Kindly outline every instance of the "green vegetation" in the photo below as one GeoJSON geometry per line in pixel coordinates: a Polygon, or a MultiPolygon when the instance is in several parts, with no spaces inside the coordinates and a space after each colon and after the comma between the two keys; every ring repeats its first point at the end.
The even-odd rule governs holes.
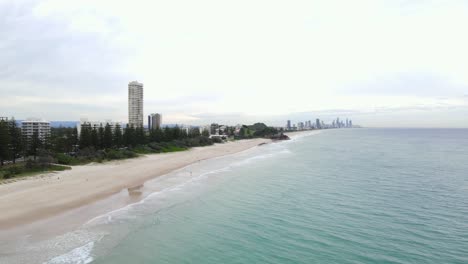
{"type": "Polygon", "coordinates": [[[269,127],[263,123],[256,123],[254,124],[249,126],[243,125],[240,130],[238,135],[237,138],[242,139],[251,138],[266,137],[270,137],[274,136],[280,132],[277,128],[269,127]]]}
{"type": "Polygon", "coordinates": [[[0,180],[6,179],[10,179],[16,177],[20,177],[29,176],[40,173],[50,172],[57,171],[61,171],[71,169],[71,167],[61,165],[53,164],[43,159],[36,161],[32,160],[28,160],[27,162],[5,165],[0,167],[0,180]]]}
{"type": "Polygon", "coordinates": [[[79,136],[77,128],[60,127],[51,129],[51,134],[44,138],[40,138],[36,130],[30,138],[23,138],[21,131],[14,119],[8,121],[0,120],[0,178],[5,179],[39,172],[61,170],[69,168],[57,165],[80,165],[95,162],[133,158],[141,154],[160,153],[183,151],[194,147],[207,146],[217,143],[221,143],[229,137],[237,139],[260,137],[271,137],[279,132],[274,128],[269,127],[262,123],[257,123],[250,126],[242,126],[239,131],[235,127],[223,126],[212,124],[210,128],[201,132],[197,127],[189,130],[182,129],[177,126],[170,128],[166,128],[146,131],[141,127],[126,126],[123,130],[118,124],[115,128],[108,124],[104,126],[93,126],[89,123],[82,124],[79,136]],[[210,132],[221,135],[209,138],[210,132]],[[23,161],[17,164],[19,157],[23,161]],[[9,163],[4,166],[5,160],[9,163]]]}

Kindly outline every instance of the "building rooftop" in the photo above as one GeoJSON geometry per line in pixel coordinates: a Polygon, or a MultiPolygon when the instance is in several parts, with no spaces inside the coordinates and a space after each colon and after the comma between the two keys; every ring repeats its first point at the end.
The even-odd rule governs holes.
{"type": "Polygon", "coordinates": [[[27,119],[22,121],[22,123],[34,122],[49,123],[50,123],[50,122],[43,119],[37,118],[27,118],[27,119]]]}
{"type": "Polygon", "coordinates": [[[143,83],[139,83],[138,81],[133,81],[128,84],[130,85],[134,85],[143,86],[143,83]]]}

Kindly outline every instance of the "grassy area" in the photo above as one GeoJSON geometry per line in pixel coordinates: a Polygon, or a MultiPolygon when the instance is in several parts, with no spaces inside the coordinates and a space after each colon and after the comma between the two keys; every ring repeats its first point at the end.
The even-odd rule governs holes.
{"type": "Polygon", "coordinates": [[[0,168],[0,180],[30,176],[48,172],[61,171],[68,170],[72,168],[68,166],[57,165],[53,164],[45,165],[41,165],[31,162],[21,162],[21,163],[6,165],[0,168]]]}
{"type": "Polygon", "coordinates": [[[188,150],[188,148],[181,147],[175,146],[170,146],[163,148],[163,152],[175,152],[188,150]]]}
{"type": "Polygon", "coordinates": [[[134,158],[140,155],[159,153],[164,153],[184,151],[193,147],[206,146],[212,145],[214,142],[219,143],[223,142],[219,138],[219,142],[202,137],[198,138],[189,138],[182,140],[176,140],[168,142],[154,142],[132,148],[111,149],[97,150],[91,147],[82,149],[74,156],[61,153],[54,153],[48,152],[38,158],[38,162],[31,161],[7,165],[0,167],[0,180],[34,175],[47,172],[62,171],[72,168],[68,166],[83,165],[95,162],[100,162],[115,160],[134,158]],[[54,164],[62,164],[60,165],[52,165],[54,164]]]}

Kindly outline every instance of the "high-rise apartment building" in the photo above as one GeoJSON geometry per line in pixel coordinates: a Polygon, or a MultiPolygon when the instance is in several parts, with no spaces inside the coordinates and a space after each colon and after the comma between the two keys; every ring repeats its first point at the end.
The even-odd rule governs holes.
{"type": "Polygon", "coordinates": [[[136,81],[133,81],[128,84],[128,119],[129,117],[128,123],[130,126],[139,127],[143,127],[143,84],[136,81]]]}
{"type": "Polygon", "coordinates": [[[321,129],[322,127],[320,121],[321,120],[317,118],[316,121],[316,127],[317,129],[321,129]]]}
{"type": "Polygon", "coordinates": [[[291,120],[287,120],[286,129],[287,130],[291,130],[292,126],[291,128],[291,120]]]}
{"type": "Polygon", "coordinates": [[[297,125],[298,130],[304,130],[304,123],[303,122],[299,122],[297,125]]]}
{"type": "Polygon", "coordinates": [[[155,113],[148,116],[148,128],[151,129],[159,129],[161,128],[162,120],[162,114],[158,113],[155,113]]]}
{"type": "Polygon", "coordinates": [[[21,129],[23,137],[27,139],[28,140],[32,138],[34,133],[37,132],[38,136],[39,139],[43,141],[50,135],[50,122],[48,121],[37,119],[31,118],[26,120],[22,121],[22,124],[21,129]]]}

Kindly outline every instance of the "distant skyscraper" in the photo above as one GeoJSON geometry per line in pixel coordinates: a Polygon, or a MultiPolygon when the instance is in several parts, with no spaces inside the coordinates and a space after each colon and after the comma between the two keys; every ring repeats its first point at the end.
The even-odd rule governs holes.
{"type": "Polygon", "coordinates": [[[349,127],[352,128],[353,127],[352,120],[349,120],[349,127]]]}
{"type": "Polygon", "coordinates": [[[128,84],[128,119],[129,117],[128,123],[130,126],[139,127],[143,127],[143,84],[136,81],[133,81],[128,84]]]}
{"type": "Polygon", "coordinates": [[[317,129],[321,129],[321,126],[320,119],[317,118],[316,121],[316,127],[317,129]]]}
{"type": "Polygon", "coordinates": [[[303,130],[304,128],[304,123],[303,122],[299,122],[297,126],[298,128],[298,130],[303,130]]]}
{"type": "Polygon", "coordinates": [[[162,114],[156,113],[149,115],[148,118],[149,121],[148,121],[150,125],[149,124],[149,129],[159,129],[161,128],[162,120],[162,114]]]}
{"type": "Polygon", "coordinates": [[[286,130],[287,128],[287,130],[291,130],[291,120],[287,120],[286,130]]]}

